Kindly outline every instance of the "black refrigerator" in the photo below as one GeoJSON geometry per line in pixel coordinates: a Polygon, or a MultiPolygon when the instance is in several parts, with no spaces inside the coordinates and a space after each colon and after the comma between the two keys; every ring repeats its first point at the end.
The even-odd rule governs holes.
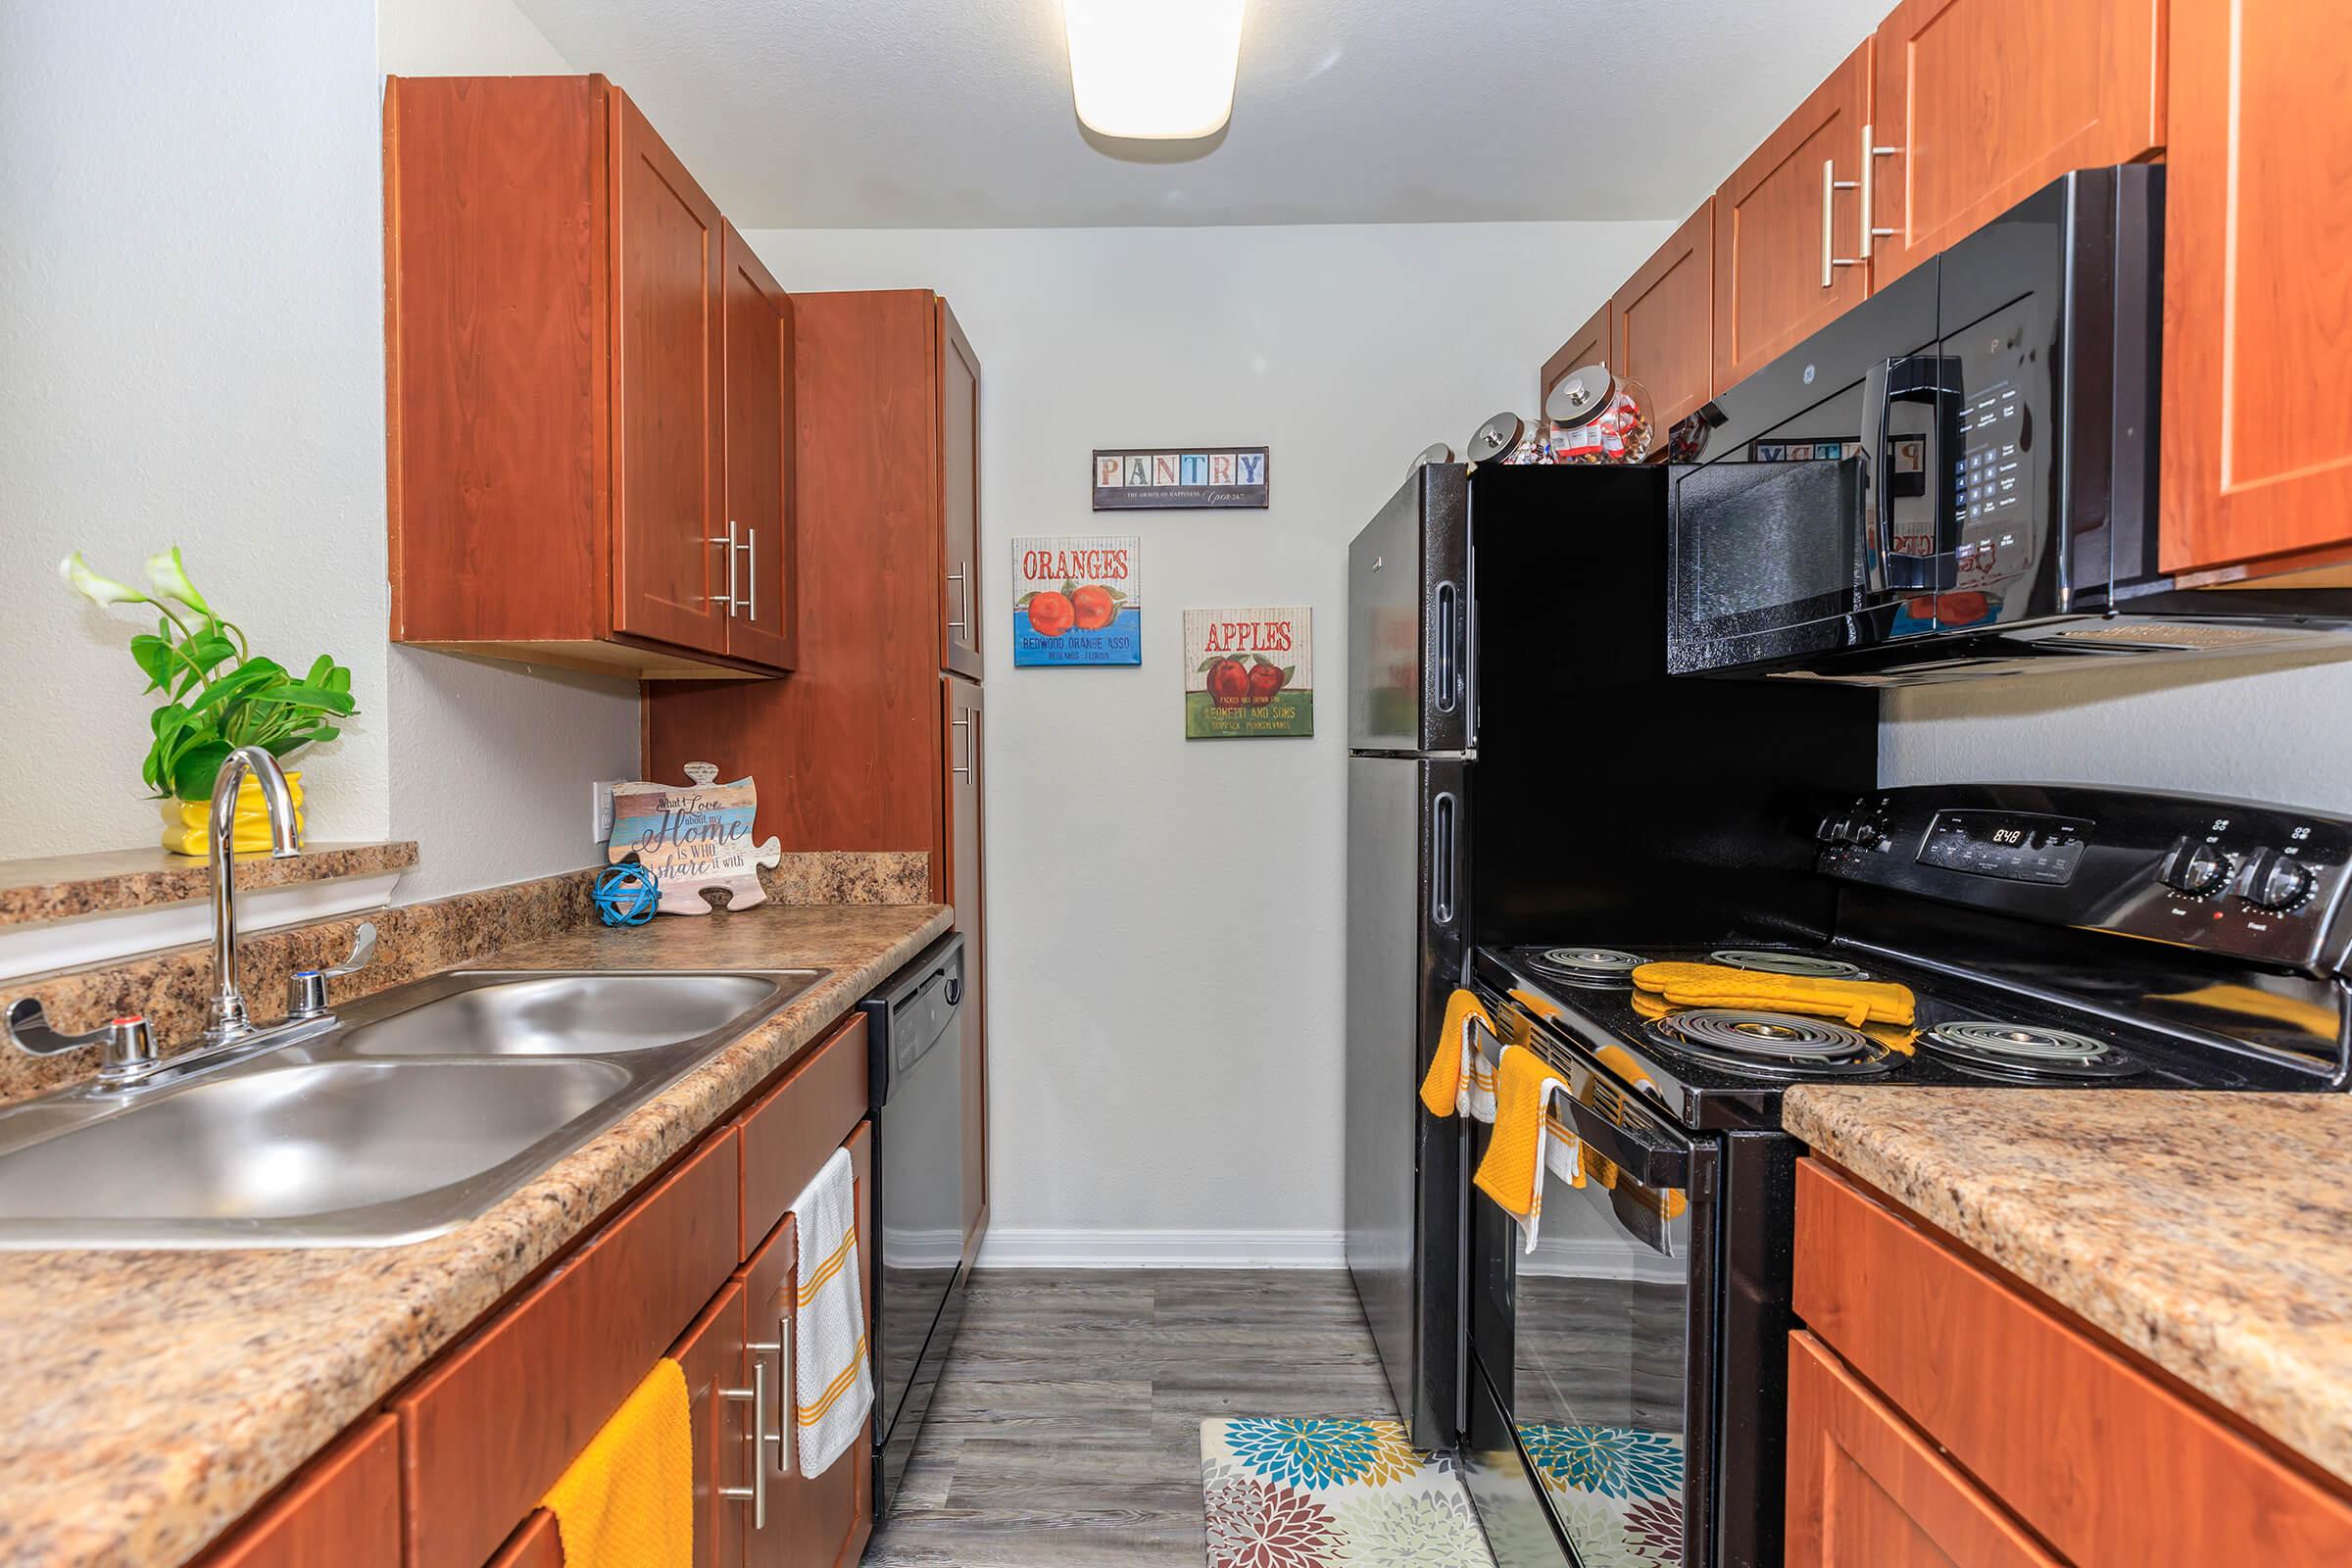
{"type": "Polygon", "coordinates": [[[1349,550],[1345,1211],[1347,1258],[1397,1405],[1418,1447],[1450,1448],[1466,1426],[1469,1171],[1460,1122],[1427,1114],[1416,1096],[1474,944],[1627,943],[1658,935],[1821,938],[1832,916],[1827,884],[1812,874],[1812,830],[1825,795],[1868,789],[1875,776],[1876,695],[1850,688],[1670,676],[1666,667],[1672,479],[1687,468],[1486,466],[1422,466],[1355,538],[1349,550]]]}

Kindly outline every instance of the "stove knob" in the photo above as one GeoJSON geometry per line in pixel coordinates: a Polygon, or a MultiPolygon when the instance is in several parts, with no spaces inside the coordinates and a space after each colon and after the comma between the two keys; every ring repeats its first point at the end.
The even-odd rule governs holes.
{"type": "Polygon", "coordinates": [[[2219,890],[2229,881],[2232,866],[2231,858],[2210,846],[2184,837],[2178,841],[2159,873],[2160,879],[2165,886],[2191,898],[2201,898],[2219,890]]]}
{"type": "Polygon", "coordinates": [[[2280,911],[2292,908],[2309,898],[2315,887],[2315,874],[2298,860],[2273,848],[2256,852],[2249,861],[2245,885],[2241,895],[2245,902],[2265,910],[2280,911]]]}

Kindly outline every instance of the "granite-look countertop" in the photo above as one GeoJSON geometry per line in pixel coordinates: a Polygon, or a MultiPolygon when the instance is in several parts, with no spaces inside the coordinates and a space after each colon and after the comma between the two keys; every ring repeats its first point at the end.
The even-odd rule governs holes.
{"type": "Polygon", "coordinates": [[[1934,1089],[1803,1085],[1784,1098],[1785,1127],[1828,1158],[2332,1474],[2352,1482],[2352,1099],[2344,1096],[1997,1089],[1934,1089]]]}
{"type": "Polygon", "coordinates": [[[477,1219],[445,1236],[403,1248],[356,1250],[0,1252],[0,1564],[92,1567],[181,1563],[472,1324],[536,1267],[683,1148],[952,922],[945,907],[922,906],[769,906],[704,919],[662,918],[635,931],[586,927],[507,946],[475,964],[514,968],[826,967],[833,972],[764,1023],[477,1219]]]}
{"type": "MultiPolygon", "coordinates": [[[[209,898],[212,862],[154,848],[0,860],[0,926],[132,909],[209,898]]],[[[319,842],[306,845],[299,855],[279,860],[264,851],[235,856],[236,881],[241,891],[405,870],[417,864],[418,851],[415,841],[371,843],[319,842]]]]}

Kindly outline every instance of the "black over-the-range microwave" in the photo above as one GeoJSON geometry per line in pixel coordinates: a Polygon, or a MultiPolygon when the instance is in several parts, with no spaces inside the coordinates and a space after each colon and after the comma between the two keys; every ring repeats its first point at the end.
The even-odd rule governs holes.
{"type": "Polygon", "coordinates": [[[1746,674],[1895,685],[2007,674],[2086,660],[2170,658],[2278,651],[2333,641],[2352,653],[2352,590],[2180,589],[2157,569],[2157,505],[2164,171],[2145,165],[2077,171],[1908,272],[1674,428],[1667,665],[1677,673],[1746,674]]]}

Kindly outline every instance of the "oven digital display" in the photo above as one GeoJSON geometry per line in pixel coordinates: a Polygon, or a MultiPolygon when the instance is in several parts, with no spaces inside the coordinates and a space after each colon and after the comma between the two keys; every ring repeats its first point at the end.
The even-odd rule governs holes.
{"type": "Polygon", "coordinates": [[[1920,862],[1971,874],[2051,885],[2065,885],[2074,877],[2094,826],[2089,820],[2010,812],[1944,810],[1934,816],[1917,858],[1920,862]]]}

